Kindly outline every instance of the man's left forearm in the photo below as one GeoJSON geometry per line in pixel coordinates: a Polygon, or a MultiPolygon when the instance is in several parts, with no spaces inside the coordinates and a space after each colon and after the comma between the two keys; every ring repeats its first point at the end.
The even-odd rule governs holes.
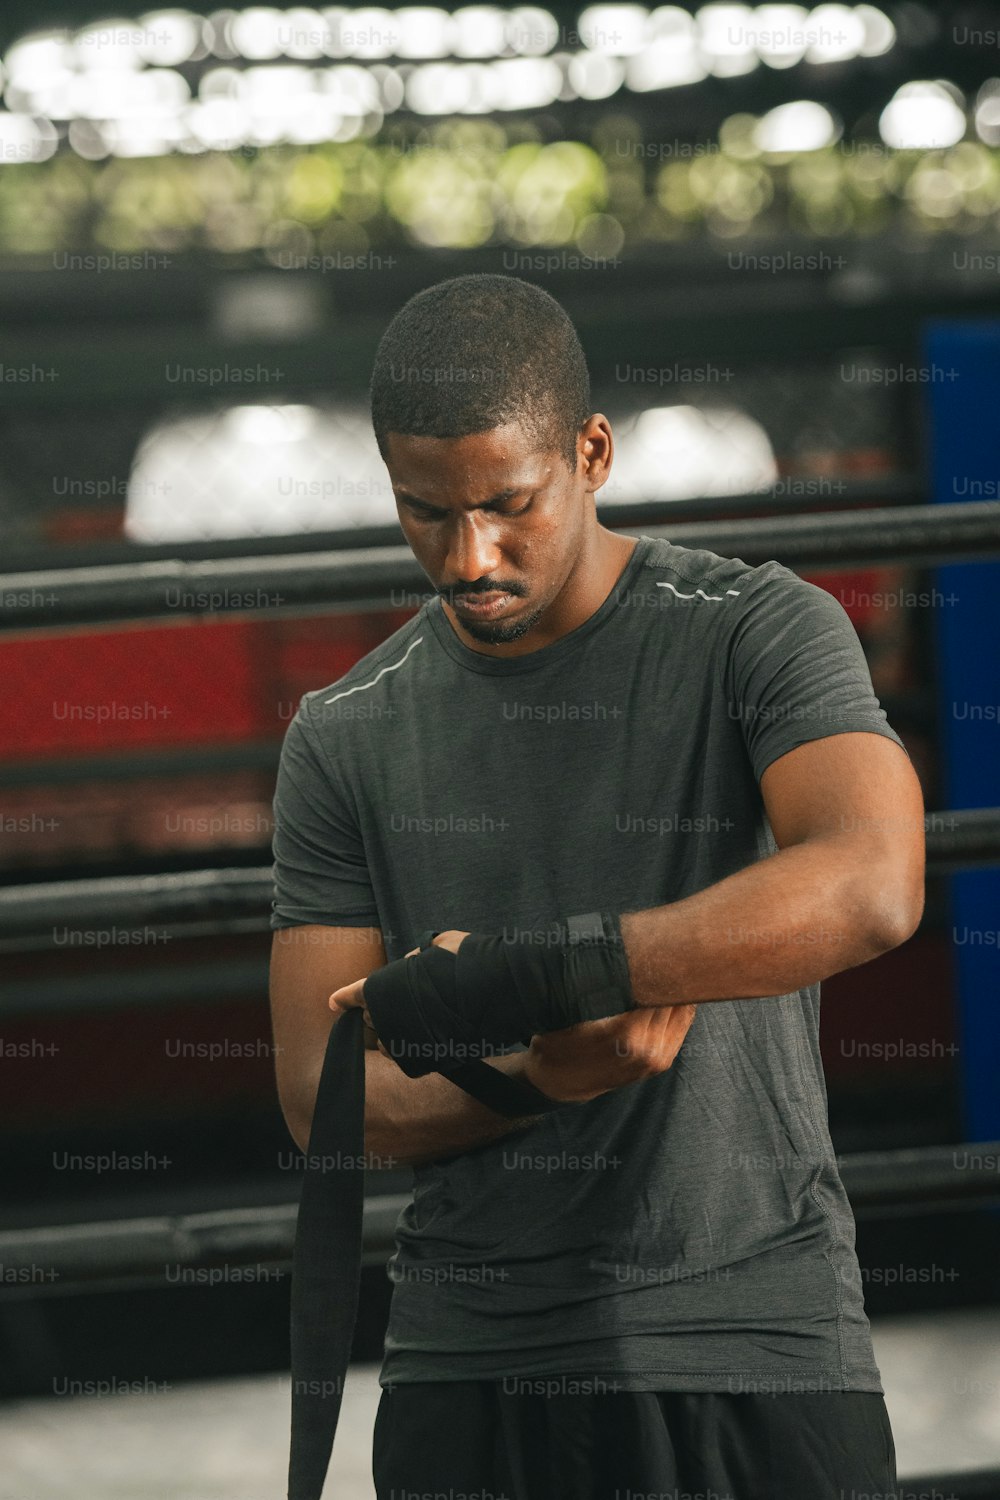
{"type": "Polygon", "coordinates": [[[861,855],[852,841],[833,838],[792,845],[681,901],[621,915],[621,930],[637,1006],[654,1006],[786,994],[867,961],[903,942],[913,929],[898,919],[891,874],[861,855]]]}

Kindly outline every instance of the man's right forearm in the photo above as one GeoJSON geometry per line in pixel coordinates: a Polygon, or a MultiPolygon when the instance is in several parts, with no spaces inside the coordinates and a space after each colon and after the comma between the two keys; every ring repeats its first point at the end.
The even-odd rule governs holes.
{"type": "MultiPolygon", "coordinates": [[[[365,1154],[371,1169],[418,1165],[481,1146],[532,1123],[539,1116],[509,1117],[497,1113],[435,1071],[414,1079],[406,1075],[393,1060],[377,1050],[365,1050],[365,1154]]],[[[301,1105],[288,1126],[301,1150],[307,1149],[313,1103],[306,1117],[301,1105]]],[[[511,1053],[488,1059],[488,1065],[498,1067],[512,1076],[523,1076],[523,1053],[511,1053]]],[[[318,1072],[308,1093],[314,1102],[319,1080],[318,1072]]]]}
{"type": "MultiPolygon", "coordinates": [[[[392,1059],[375,1050],[366,1052],[365,1150],[374,1165],[412,1166],[461,1153],[493,1141],[533,1123],[539,1116],[510,1117],[498,1114],[436,1071],[414,1079],[406,1075],[392,1059]]],[[[511,1076],[523,1076],[523,1054],[515,1053],[488,1058],[488,1065],[497,1067],[511,1076]]]]}

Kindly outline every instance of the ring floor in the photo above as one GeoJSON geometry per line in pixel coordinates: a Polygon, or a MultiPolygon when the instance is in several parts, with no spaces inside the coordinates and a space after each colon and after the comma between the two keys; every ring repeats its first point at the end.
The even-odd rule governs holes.
{"type": "MultiPolygon", "coordinates": [[[[190,1383],[146,1393],[12,1401],[0,1407],[0,1500],[275,1500],[286,1493],[289,1401],[289,1374],[281,1373],[190,1383]]],[[[1000,1307],[872,1320],[873,1339],[895,1437],[900,1480],[1000,1467],[1000,1307]]],[[[357,1364],[350,1368],[335,1450],[324,1494],[335,1500],[375,1500],[371,1474],[371,1433],[380,1391],[376,1364],[357,1364]]]]}

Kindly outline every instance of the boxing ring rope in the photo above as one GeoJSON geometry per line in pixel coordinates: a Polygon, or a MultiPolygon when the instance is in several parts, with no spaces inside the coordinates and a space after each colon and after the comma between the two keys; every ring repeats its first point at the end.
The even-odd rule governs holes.
{"type": "MultiPolygon", "coordinates": [[[[173,558],[0,575],[0,630],[44,629],[127,620],[241,612],[265,613],[294,608],[382,609],[403,607],[391,597],[401,591],[408,607],[431,595],[427,577],[407,545],[372,548],[190,560],[173,558]]],[[[971,501],[938,506],[923,505],[723,521],[649,525],[643,535],[665,538],[681,546],[720,551],[755,565],[774,559],[791,567],[831,569],[879,563],[969,562],[1000,556],[1000,501],[971,501]]]]}
{"type": "MultiPolygon", "coordinates": [[[[0,1285],[0,1301],[73,1292],[163,1285],[165,1265],[206,1269],[257,1265],[290,1270],[298,1202],[195,1213],[167,1213],[139,1218],[42,1226],[0,1232],[0,1259],[10,1278],[0,1285]],[[17,1272],[42,1267],[47,1279],[17,1281],[17,1272]]],[[[917,1212],[956,1212],[1000,1205],[1000,1141],[844,1154],[836,1162],[856,1218],[902,1217],[917,1212]]],[[[410,1194],[396,1193],[368,1195],[364,1205],[364,1260],[367,1265],[382,1265],[394,1250],[394,1226],[410,1194]]]]}
{"type": "MultiPolygon", "coordinates": [[[[789,513],[927,505],[926,487],[917,476],[885,475],[858,480],[831,480],[824,476],[778,479],[773,485],[748,492],[690,499],[608,502],[595,495],[598,523],[613,530],[630,530],[677,521],[702,521],[741,514],[789,513]]],[[[141,555],[145,561],[179,558],[194,560],[311,551],[366,549],[400,545],[404,539],[398,521],[335,529],[239,537],[210,537],[180,541],[142,542],[141,555]]],[[[17,545],[13,540],[8,551],[12,571],[22,572],[80,566],[80,544],[17,545]]],[[[92,563],[109,564],[135,562],[137,543],[121,537],[88,543],[87,554],[92,563]]]]}
{"type": "MultiPolygon", "coordinates": [[[[202,869],[161,875],[117,876],[11,886],[0,890],[0,952],[33,951],[53,946],[53,929],[70,925],[82,931],[105,928],[110,913],[121,924],[155,923],[189,937],[238,932],[268,932],[272,889],[271,865],[249,868],[202,869]]],[[[953,869],[1000,864],[1000,807],[930,812],[924,818],[928,874],[939,874],[953,869]]]]}

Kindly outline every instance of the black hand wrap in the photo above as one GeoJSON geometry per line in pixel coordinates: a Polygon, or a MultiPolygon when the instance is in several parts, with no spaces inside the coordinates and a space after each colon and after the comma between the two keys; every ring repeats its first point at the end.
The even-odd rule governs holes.
{"type": "Polygon", "coordinates": [[[635,1007],[618,917],[608,912],[568,918],[548,942],[510,942],[499,936],[469,933],[456,952],[424,944],[418,953],[375,970],[365,981],[364,996],[375,1029],[388,1054],[410,1078],[465,1061],[491,1055],[497,1045],[526,1040],[531,1036],[622,1013],[635,1007]]]}

